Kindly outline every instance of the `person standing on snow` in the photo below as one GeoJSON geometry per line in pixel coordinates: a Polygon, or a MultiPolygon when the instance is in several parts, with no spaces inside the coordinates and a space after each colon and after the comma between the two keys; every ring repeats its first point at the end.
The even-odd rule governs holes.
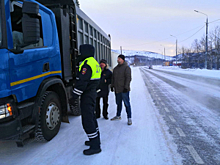
{"type": "Polygon", "coordinates": [[[97,92],[98,90],[98,92],[96,100],[96,118],[100,118],[100,99],[103,98],[103,116],[107,121],[108,119],[108,111],[107,113],[108,105],[108,100],[109,90],[109,86],[111,83],[112,73],[107,67],[107,61],[104,59],[103,58],[100,62],[100,66],[102,70],[100,82],[99,86],[97,92]]]}
{"type": "Polygon", "coordinates": [[[111,119],[112,120],[119,120],[121,119],[122,103],[122,99],[126,108],[127,115],[128,121],[128,125],[131,125],[132,123],[131,114],[131,110],[129,94],[130,90],[131,74],[131,70],[127,63],[126,61],[125,63],[125,56],[121,54],[118,57],[118,61],[117,59],[118,64],[113,70],[112,81],[111,86],[111,90],[112,92],[115,91],[116,101],[117,107],[117,111],[116,116],[111,119]]]}
{"type": "Polygon", "coordinates": [[[90,146],[90,148],[82,152],[86,155],[90,155],[94,154],[99,153],[101,152],[100,141],[100,135],[97,121],[95,115],[96,98],[97,94],[96,90],[101,76],[101,69],[98,62],[94,59],[94,55],[95,49],[92,45],[86,44],[83,45],[80,45],[80,50],[79,48],[80,54],[81,54],[77,60],[79,62],[83,61],[82,62],[79,67],[79,71],[77,72],[76,83],[73,90],[73,97],[69,100],[70,104],[74,104],[76,98],[77,99],[81,95],[80,102],[81,114],[83,127],[89,139],[90,140],[85,142],[85,145],[90,146]]]}

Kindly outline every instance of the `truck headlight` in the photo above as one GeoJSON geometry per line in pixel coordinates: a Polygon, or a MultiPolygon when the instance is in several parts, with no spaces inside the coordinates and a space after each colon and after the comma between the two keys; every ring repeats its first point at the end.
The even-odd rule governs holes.
{"type": "Polygon", "coordinates": [[[7,117],[12,116],[12,105],[11,107],[10,103],[6,103],[8,104],[2,105],[0,107],[0,119],[2,119],[7,117]]]}

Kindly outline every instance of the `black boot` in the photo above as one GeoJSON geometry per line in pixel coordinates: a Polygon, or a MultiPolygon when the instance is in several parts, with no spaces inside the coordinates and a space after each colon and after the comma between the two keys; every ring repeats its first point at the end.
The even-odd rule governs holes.
{"type": "Polygon", "coordinates": [[[91,144],[91,142],[89,141],[85,141],[85,145],[88,146],[92,145],[91,144]]]}
{"type": "MultiPolygon", "coordinates": [[[[91,141],[85,141],[85,145],[87,146],[91,146],[91,141]]],[[[101,145],[101,142],[100,143],[101,145]]]]}
{"type": "Polygon", "coordinates": [[[83,151],[84,156],[85,155],[90,155],[97,154],[101,152],[101,148],[95,149],[90,148],[83,151]]]}
{"type": "Polygon", "coordinates": [[[106,103],[103,107],[103,116],[107,121],[108,119],[108,114],[107,110],[108,108],[108,104],[106,103]]]}

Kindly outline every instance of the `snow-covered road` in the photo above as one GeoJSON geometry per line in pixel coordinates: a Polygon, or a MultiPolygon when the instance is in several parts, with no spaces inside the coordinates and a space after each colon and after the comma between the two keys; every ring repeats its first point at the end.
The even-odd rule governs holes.
{"type": "MultiPolygon", "coordinates": [[[[176,138],[170,131],[169,125],[165,119],[164,121],[164,114],[161,114],[161,109],[156,107],[145,85],[145,83],[141,75],[139,68],[133,68],[132,71],[133,78],[131,86],[132,90],[130,94],[133,118],[133,124],[130,126],[127,125],[127,120],[125,110],[123,109],[121,121],[114,121],[106,120],[102,118],[98,119],[101,134],[102,152],[99,154],[91,156],[84,156],[82,151],[87,148],[84,144],[84,142],[87,138],[81,126],[81,118],[79,117],[70,116],[70,124],[62,123],[60,131],[56,137],[49,142],[45,143],[40,143],[30,139],[23,148],[17,148],[15,142],[0,142],[0,165],[38,165],[42,164],[55,165],[104,165],[167,165],[182,164],[182,156],[177,152],[179,149],[179,144],[175,142],[176,138]]],[[[116,111],[116,107],[113,93],[110,93],[109,102],[109,118],[115,116],[116,111]]]]}
{"type": "Polygon", "coordinates": [[[182,163],[187,165],[190,164],[207,164],[216,165],[220,164],[220,90],[219,83],[220,85],[220,80],[218,76],[212,76],[196,75],[189,72],[188,74],[183,71],[174,71],[158,68],[151,70],[144,67],[140,68],[146,85],[157,108],[169,128],[169,131],[178,147],[178,153],[180,153],[183,158],[182,163]]]}

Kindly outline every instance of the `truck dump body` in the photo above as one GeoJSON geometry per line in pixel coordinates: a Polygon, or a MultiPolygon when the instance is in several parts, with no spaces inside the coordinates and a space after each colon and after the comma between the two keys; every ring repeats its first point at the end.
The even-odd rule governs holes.
{"type": "Polygon", "coordinates": [[[77,20],[78,24],[77,25],[78,33],[78,37],[79,45],[82,44],[91,44],[95,47],[96,51],[95,56],[96,60],[99,61],[102,59],[106,59],[110,66],[111,66],[111,39],[109,35],[108,35],[95,23],[80,9],[78,8],[76,8],[77,20]]]}
{"type": "Polygon", "coordinates": [[[96,60],[99,61],[102,59],[106,59],[111,67],[111,38],[95,23],[75,4],[73,0],[69,0],[65,1],[57,0],[54,1],[50,0],[38,0],[38,2],[42,3],[53,11],[55,15],[58,29],[60,45],[63,70],[62,71],[64,80],[68,82],[71,81],[71,77],[75,78],[77,65],[75,62],[79,47],[82,44],[90,44],[94,46],[96,50],[95,55],[96,60]]]}

